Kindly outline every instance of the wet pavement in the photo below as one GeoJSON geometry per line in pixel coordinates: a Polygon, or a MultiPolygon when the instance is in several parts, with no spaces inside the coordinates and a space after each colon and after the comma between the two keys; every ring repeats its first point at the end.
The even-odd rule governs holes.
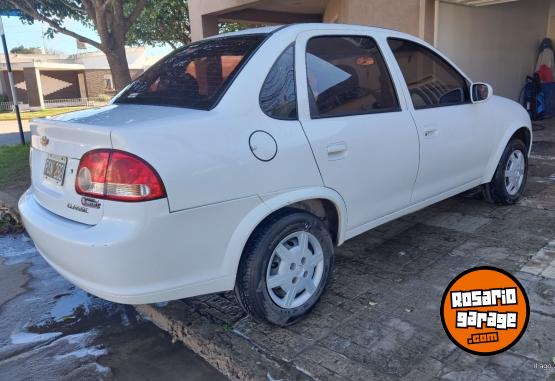
{"type": "Polygon", "coordinates": [[[180,343],[173,343],[168,335],[138,315],[132,307],[111,303],[89,295],[68,283],[49,267],[36,251],[30,239],[25,234],[0,236],[0,333],[0,380],[128,380],[226,380],[218,372],[180,343]]]}

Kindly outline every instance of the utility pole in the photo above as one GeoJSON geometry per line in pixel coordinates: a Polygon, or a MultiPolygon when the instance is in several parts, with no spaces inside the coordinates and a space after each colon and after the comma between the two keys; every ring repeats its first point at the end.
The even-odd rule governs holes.
{"type": "Polygon", "coordinates": [[[13,75],[9,54],[6,41],[4,29],[1,15],[14,15],[14,13],[8,13],[5,11],[0,14],[0,32],[6,63],[8,73],[8,77],[11,90],[12,94],[12,98],[17,119],[20,137],[21,144],[25,146],[25,137],[23,131],[18,101],[13,75]]]}

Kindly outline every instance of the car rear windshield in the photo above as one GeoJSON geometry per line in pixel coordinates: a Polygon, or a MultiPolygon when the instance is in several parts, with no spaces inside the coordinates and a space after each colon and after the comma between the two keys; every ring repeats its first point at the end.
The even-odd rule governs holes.
{"type": "Polygon", "coordinates": [[[250,35],[210,39],[188,45],[170,54],[154,65],[133,82],[115,99],[114,103],[124,103],[175,106],[207,110],[211,109],[216,105],[245,63],[265,38],[265,34],[250,35]]]}

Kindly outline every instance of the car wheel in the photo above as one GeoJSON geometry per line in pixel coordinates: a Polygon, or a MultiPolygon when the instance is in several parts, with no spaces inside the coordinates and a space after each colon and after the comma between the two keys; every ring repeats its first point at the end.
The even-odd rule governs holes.
{"type": "Polygon", "coordinates": [[[522,195],[524,190],[527,178],[528,166],[527,148],[524,142],[518,139],[514,139],[509,142],[504,151],[491,182],[483,186],[483,195],[486,200],[501,205],[508,205],[516,203],[522,195]]]}
{"type": "Polygon", "coordinates": [[[264,320],[280,326],[285,326],[295,323],[309,312],[316,304],[329,282],[333,266],[334,246],[329,232],[323,222],[317,217],[307,212],[296,209],[288,208],[268,218],[251,236],[245,248],[239,266],[235,288],[237,299],[245,311],[259,320],[264,320]]]}

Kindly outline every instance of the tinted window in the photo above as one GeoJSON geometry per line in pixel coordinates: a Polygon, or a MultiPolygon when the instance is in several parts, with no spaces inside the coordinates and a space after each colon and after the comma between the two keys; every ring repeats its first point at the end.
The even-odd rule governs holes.
{"type": "Polygon", "coordinates": [[[470,102],[467,81],[450,65],[442,58],[432,51],[416,43],[399,39],[388,39],[389,44],[400,67],[406,82],[415,108],[423,108],[441,105],[452,105],[470,102]]]}
{"type": "Polygon", "coordinates": [[[130,103],[177,106],[207,110],[214,107],[244,63],[261,43],[266,35],[250,35],[248,36],[230,37],[206,40],[188,45],[172,53],[154,65],[136,80],[116,99],[115,103],[130,103]]]}
{"type": "Polygon", "coordinates": [[[297,119],[297,109],[294,64],[294,48],[292,44],[281,55],[274,64],[265,80],[260,93],[260,105],[263,111],[269,116],[274,118],[292,120],[297,119]]]}
{"type": "Polygon", "coordinates": [[[307,78],[309,86],[309,95],[311,103],[311,114],[312,118],[362,114],[398,110],[398,103],[391,79],[380,52],[374,40],[368,37],[354,36],[323,36],[310,39],[307,45],[306,57],[307,65],[307,78]]]}

